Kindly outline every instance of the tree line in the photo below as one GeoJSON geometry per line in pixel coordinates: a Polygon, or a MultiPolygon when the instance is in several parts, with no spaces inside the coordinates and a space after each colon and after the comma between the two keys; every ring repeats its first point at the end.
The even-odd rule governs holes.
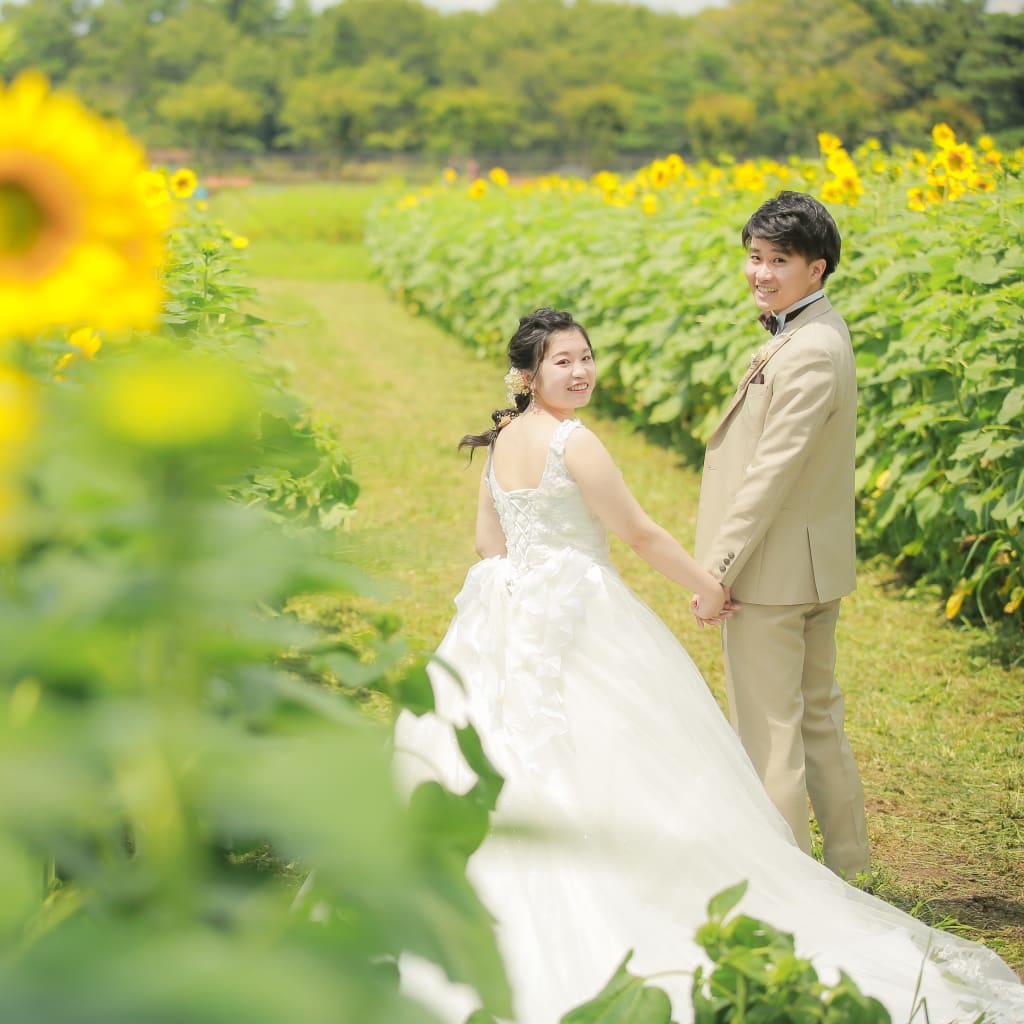
{"type": "Polygon", "coordinates": [[[984,0],[831,0],[827,5],[776,0],[768,17],[760,0],[733,0],[730,6],[685,16],[604,0],[501,0],[486,12],[441,13],[415,0],[343,0],[318,12],[305,0],[10,0],[0,3],[0,76],[8,80],[24,67],[37,67],[102,113],[119,118],[151,148],[186,147],[210,163],[227,153],[302,153],[330,163],[404,153],[439,160],[504,162],[511,166],[572,162],[593,168],[674,151],[691,158],[816,152],[816,133],[826,129],[852,145],[872,136],[885,144],[927,145],[931,125],[945,121],[963,138],[991,132],[1004,148],[1024,144],[1024,14],[987,13],[984,0]]]}

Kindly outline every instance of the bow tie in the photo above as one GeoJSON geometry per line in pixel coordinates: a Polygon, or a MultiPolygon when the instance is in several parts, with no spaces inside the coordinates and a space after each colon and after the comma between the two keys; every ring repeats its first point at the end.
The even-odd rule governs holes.
{"type": "MultiPolygon", "coordinates": [[[[765,312],[760,315],[758,319],[761,325],[773,335],[779,334],[782,324],[780,318],[769,312],[765,312]]],[[[821,296],[808,302],[787,313],[785,317],[786,323],[790,323],[811,305],[818,301],[821,296]]]]}

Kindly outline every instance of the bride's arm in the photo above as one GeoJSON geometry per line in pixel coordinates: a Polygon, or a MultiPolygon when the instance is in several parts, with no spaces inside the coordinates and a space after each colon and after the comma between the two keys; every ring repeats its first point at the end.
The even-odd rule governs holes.
{"type": "Polygon", "coordinates": [[[505,537],[494,504],[492,496],[486,482],[486,465],[480,483],[475,535],[476,551],[481,558],[506,555],[505,537]]]}
{"type": "Polygon", "coordinates": [[[670,579],[696,594],[701,600],[702,617],[711,619],[720,614],[727,596],[720,582],[696,561],[669,533],[650,518],[627,487],[619,470],[602,442],[590,430],[575,430],[570,438],[565,453],[566,466],[576,481],[587,504],[609,530],[621,539],[654,568],[670,579]]]}

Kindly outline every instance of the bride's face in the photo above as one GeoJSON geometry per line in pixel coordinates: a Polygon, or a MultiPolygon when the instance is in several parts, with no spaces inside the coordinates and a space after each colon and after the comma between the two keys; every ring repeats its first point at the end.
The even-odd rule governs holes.
{"type": "Polygon", "coordinates": [[[588,405],[596,380],[596,369],[592,350],[583,336],[576,330],[570,329],[553,333],[548,340],[546,351],[535,377],[534,401],[540,406],[555,410],[573,410],[588,405]]]}

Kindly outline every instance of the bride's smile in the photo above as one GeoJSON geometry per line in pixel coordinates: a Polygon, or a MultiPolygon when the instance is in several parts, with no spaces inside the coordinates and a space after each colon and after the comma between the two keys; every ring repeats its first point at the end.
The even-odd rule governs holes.
{"type": "Polygon", "coordinates": [[[596,379],[596,367],[592,350],[587,340],[577,331],[570,329],[552,334],[547,352],[541,362],[534,378],[534,406],[561,418],[584,406],[589,402],[596,379]]]}

